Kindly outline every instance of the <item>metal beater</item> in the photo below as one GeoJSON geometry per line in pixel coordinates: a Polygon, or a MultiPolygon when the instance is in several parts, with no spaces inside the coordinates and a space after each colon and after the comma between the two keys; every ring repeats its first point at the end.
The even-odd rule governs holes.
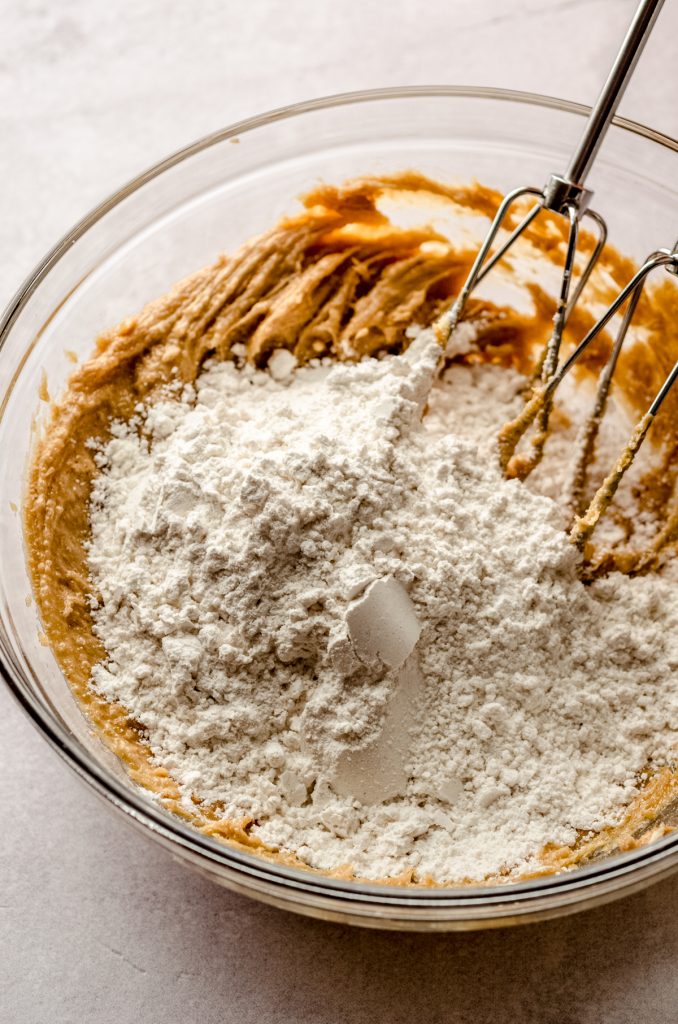
{"type": "MultiPolygon", "coordinates": [[[[677,360],[646,412],[637,423],[616,464],[600,486],[586,510],[582,511],[582,498],[600,426],[606,407],[614,370],[647,277],[654,269],[662,267],[678,276],[678,242],[673,249],[660,249],[652,253],[571,354],[545,384],[535,390],[520,416],[502,429],[499,439],[500,459],[505,469],[509,469],[517,441],[545,407],[549,405],[557,388],[585,350],[628,299],[628,304],[610,355],[600,374],[593,408],[583,426],[570,487],[570,500],[576,516],[570,536],[581,547],[587,541],[612,500],[624,475],[632,463],[656,415],[678,376],[677,360]]],[[[655,554],[678,536],[678,510],[664,526],[653,546],[655,554]]]]}
{"type": "MultiPolygon", "coordinates": [[[[643,441],[654,418],[678,374],[678,362],[641,420],[614,468],[599,489],[586,511],[582,515],[582,494],[619,353],[648,274],[659,266],[678,274],[678,247],[653,252],[560,369],[558,363],[564,327],[605,245],[608,231],[603,217],[589,207],[592,192],[583,185],[664,1],[660,0],[641,0],[610,72],[565,174],[552,174],[542,189],[530,186],[514,189],[503,199],[461,291],[452,306],[439,319],[435,327],[443,348],[462,316],[472,290],[498,262],[543,209],[564,216],[568,222],[568,238],[563,271],[551,335],[538,361],[532,396],[517,419],[505,425],[499,436],[500,463],[507,475],[524,479],[541,460],[555,391],[577,359],[628,299],[628,305],[612,353],[600,376],[594,408],[584,427],[573,477],[571,498],[576,517],[570,536],[579,546],[583,546],[612,500],[622,478],[643,441]],[[573,288],[573,280],[579,225],[581,219],[589,218],[597,232],[597,241],[573,288]],[[536,197],[536,203],[491,256],[490,250],[511,206],[526,196],[536,197]],[[515,454],[518,443],[535,420],[536,424],[528,453],[515,454]]],[[[678,523],[668,524],[662,532],[664,544],[670,531],[678,535],[678,523]]]]}

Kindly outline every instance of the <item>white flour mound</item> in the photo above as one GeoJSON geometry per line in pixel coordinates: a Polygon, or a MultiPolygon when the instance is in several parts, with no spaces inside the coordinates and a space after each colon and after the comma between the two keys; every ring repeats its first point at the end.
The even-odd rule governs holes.
{"type": "MultiPolygon", "coordinates": [[[[565,538],[558,504],[502,477],[487,447],[463,436],[443,383],[434,389],[430,412],[421,419],[439,354],[433,336],[423,331],[405,355],[347,365],[290,370],[291,358],[281,353],[270,372],[212,364],[192,386],[140,412],[136,423],[116,426],[113,438],[97,456],[100,467],[92,498],[90,561],[95,625],[109,658],[93,670],[93,685],[105,698],[120,701],[145,728],[153,755],[178,781],[185,800],[219,801],[225,818],[252,818],[255,835],[323,870],[350,863],[359,876],[379,878],[411,870],[439,881],[483,878],[502,869],[525,871],[545,843],[571,844],[578,829],[597,829],[618,821],[646,764],[669,760],[678,738],[678,603],[674,586],[661,578],[613,576],[587,587],[578,580],[578,554],[565,538]]],[[[510,379],[491,367],[466,371],[484,409],[496,388],[499,402],[512,400],[510,379]]]]}

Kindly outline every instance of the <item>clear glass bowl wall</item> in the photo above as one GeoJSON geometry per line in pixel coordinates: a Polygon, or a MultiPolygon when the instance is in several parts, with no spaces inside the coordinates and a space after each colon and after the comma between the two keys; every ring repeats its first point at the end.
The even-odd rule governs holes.
{"type": "MultiPolygon", "coordinates": [[[[34,271],[6,312],[0,334],[0,653],[4,677],[36,726],[74,771],[114,808],[185,862],[227,886],[287,908],[320,917],[382,927],[418,929],[466,929],[514,923],[573,911],[642,886],[678,865],[678,839],[669,836],[647,848],[611,858],[571,874],[494,888],[414,890],[340,882],[277,866],[218,844],[173,818],[130,782],[120,764],[89,730],[49,649],[43,645],[26,569],[20,512],[32,438],[49,405],[38,396],[45,375],[51,396],[58,396],[74,366],[65,353],[86,357],[96,336],[186,275],[265,228],[295,207],[295,198],[320,181],[339,182],[350,176],[414,169],[440,179],[474,179],[503,191],[522,183],[541,185],[551,171],[561,171],[583,126],[584,108],[540,97],[494,91],[441,88],[356,94],[301,105],[233,126],[177,154],[130,183],[76,226],[34,271]]],[[[672,244],[678,198],[678,143],[642,127],[619,121],[611,130],[591,177],[596,206],[609,221],[611,239],[623,251],[639,260],[654,248],[672,244]]]]}

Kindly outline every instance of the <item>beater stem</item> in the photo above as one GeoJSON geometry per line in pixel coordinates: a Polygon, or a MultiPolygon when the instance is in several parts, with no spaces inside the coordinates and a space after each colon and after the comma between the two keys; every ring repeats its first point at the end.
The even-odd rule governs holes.
{"type": "MultiPolygon", "coordinates": [[[[502,201],[458,297],[449,309],[438,318],[434,328],[441,347],[446,348],[450,335],[462,316],[469,296],[475,286],[502,257],[537,215],[541,208],[567,216],[574,209],[578,217],[586,214],[591,192],[583,186],[585,180],[659,12],[665,0],[641,0],[615,61],[596,103],[591,112],[583,134],[564,175],[552,174],[543,188],[525,187],[512,190],[502,201]],[[539,201],[512,232],[497,252],[486,262],[493,242],[510,205],[518,198],[525,195],[537,196],[539,201]]],[[[584,270],[570,302],[563,311],[562,324],[556,326],[556,331],[562,328],[580,295],[605,244],[607,228],[599,214],[589,213],[599,226],[599,240],[584,270]]]]}
{"type": "Polygon", "coordinates": [[[657,17],[665,0],[641,0],[608,77],[594,106],[581,139],[566,171],[565,178],[572,182],[583,185],[603,140],[657,17]]]}

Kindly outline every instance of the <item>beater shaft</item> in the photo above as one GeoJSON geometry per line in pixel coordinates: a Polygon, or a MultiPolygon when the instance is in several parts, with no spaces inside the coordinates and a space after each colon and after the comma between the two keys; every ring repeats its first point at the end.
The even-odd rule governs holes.
{"type": "Polygon", "coordinates": [[[638,7],[606,81],[588,120],[585,130],[564,176],[566,180],[582,184],[587,177],[598,151],[651,31],[663,5],[664,0],[642,0],[638,7]]]}
{"type": "MultiPolygon", "coordinates": [[[[543,209],[563,215],[571,220],[586,214],[592,193],[583,185],[656,19],[665,0],[641,0],[610,72],[564,175],[552,174],[543,188],[527,186],[514,189],[505,196],[500,205],[459,295],[449,310],[442,314],[436,325],[436,332],[443,348],[462,316],[469,297],[475,287],[506,253],[543,209]],[[536,197],[537,203],[522,219],[495,253],[490,256],[490,249],[511,207],[517,200],[530,195],[536,197]]],[[[598,238],[591,256],[581,275],[573,296],[557,319],[549,344],[551,353],[558,351],[564,325],[588,278],[604,246],[607,233],[606,225],[600,214],[590,211],[589,215],[597,226],[598,238]]],[[[564,277],[571,278],[574,260],[568,261],[571,246],[568,241],[568,257],[565,264],[564,277]]]]}

